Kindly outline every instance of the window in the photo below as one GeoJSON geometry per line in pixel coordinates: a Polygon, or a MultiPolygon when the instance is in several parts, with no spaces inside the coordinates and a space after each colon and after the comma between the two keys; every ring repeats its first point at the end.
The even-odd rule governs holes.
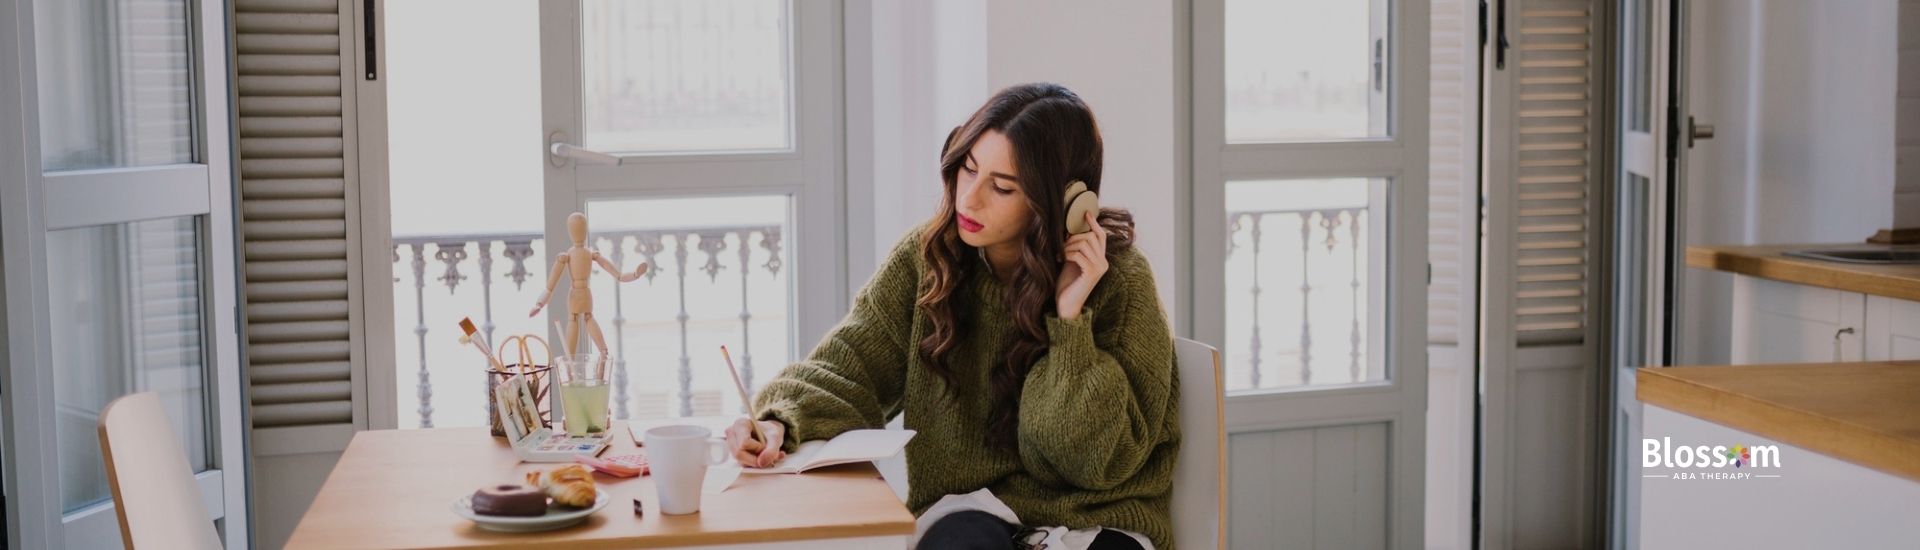
{"type": "Polygon", "coordinates": [[[1219,330],[1229,394],[1386,382],[1387,255],[1396,234],[1387,230],[1387,212],[1400,180],[1391,176],[1401,168],[1384,152],[1395,144],[1392,129],[1393,64],[1389,38],[1389,2],[1219,0],[1221,32],[1216,43],[1201,43],[1198,55],[1219,55],[1218,73],[1209,74],[1203,61],[1196,73],[1196,96],[1203,108],[1196,110],[1196,220],[1220,219],[1218,234],[1196,231],[1196,239],[1219,240],[1202,248],[1199,285],[1214,296],[1195,296],[1198,335],[1219,330]],[[1210,97],[1221,109],[1204,108],[1210,97]]]}
{"type": "Polygon", "coordinates": [[[49,294],[54,356],[60,365],[54,380],[57,412],[55,426],[62,459],[60,477],[64,508],[68,513],[111,499],[99,446],[98,423],[100,411],[114,398],[141,391],[157,391],[196,472],[209,468],[207,362],[203,347],[202,303],[198,219],[188,217],[53,231],[48,236],[49,294]]]}
{"type": "Polygon", "coordinates": [[[35,1],[35,37],[38,62],[40,127],[43,171],[163,165],[193,161],[193,124],[188,7],[187,0],[124,0],[116,1],[35,1]]]}
{"type": "Polygon", "coordinates": [[[582,105],[586,129],[584,146],[601,151],[645,153],[688,151],[783,150],[791,146],[791,90],[789,74],[789,20],[786,3],[780,0],[717,2],[703,0],[589,0],[582,3],[582,105]]]}
{"type": "Polygon", "coordinates": [[[1421,493],[1427,415],[1426,302],[1428,147],[1430,2],[1393,0],[1194,0],[1192,15],[1192,237],[1191,318],[1194,339],[1219,346],[1223,363],[1230,477],[1254,481],[1235,491],[1228,535],[1231,546],[1271,546],[1274,538],[1315,523],[1315,510],[1336,509],[1353,520],[1333,527],[1332,535],[1396,546],[1419,545],[1422,499],[1391,496],[1421,493]],[[1335,487],[1332,494],[1290,491],[1284,487],[1335,487]]]}
{"type": "Polygon", "coordinates": [[[1308,180],[1231,181],[1226,184],[1228,235],[1224,295],[1229,332],[1224,342],[1229,355],[1240,359],[1227,363],[1226,386],[1232,391],[1381,381],[1386,375],[1373,349],[1378,333],[1373,329],[1381,301],[1374,296],[1383,274],[1377,243],[1385,217],[1372,207],[1388,185],[1383,179],[1339,178],[1308,180]]]}
{"type": "Polygon", "coordinates": [[[12,357],[4,381],[13,395],[39,395],[8,408],[5,429],[20,442],[47,441],[6,448],[4,460],[22,483],[6,487],[9,509],[20,511],[15,533],[27,547],[88,548],[118,545],[120,534],[100,446],[98,420],[111,401],[136,392],[156,393],[220,533],[234,548],[250,538],[245,496],[247,480],[229,470],[244,463],[241,374],[237,340],[232,332],[213,329],[237,326],[229,120],[223,91],[228,89],[224,4],[210,0],[0,1],[0,13],[32,14],[17,49],[31,71],[0,75],[1,94],[36,97],[34,104],[2,106],[37,131],[38,159],[0,152],[11,174],[0,176],[0,218],[8,219],[3,235],[9,310],[4,326],[12,357]]]}
{"type": "Polygon", "coordinates": [[[470,316],[488,342],[526,333],[550,338],[565,312],[563,279],[549,308],[533,319],[525,315],[546,286],[555,256],[568,244],[563,221],[572,211],[588,214],[591,246],[626,271],[647,263],[651,270],[640,280],[619,285],[603,272],[592,279],[595,311],[613,362],[615,419],[724,414],[741,410],[717,348],[724,343],[756,386],[795,358],[795,343],[824,334],[843,306],[837,250],[837,82],[831,69],[838,55],[832,4],[773,0],[594,0],[554,3],[393,0],[387,5],[392,232],[393,302],[394,372],[399,427],[479,426],[485,424],[484,358],[458,340],[457,320],[470,316]],[[563,143],[590,152],[591,160],[549,154],[550,145],[563,143]],[[447,9],[474,15],[467,23],[450,29],[442,23],[447,9]]]}
{"type": "Polygon", "coordinates": [[[1384,137],[1387,131],[1385,10],[1382,2],[1339,0],[1228,0],[1225,4],[1225,70],[1226,140],[1230,143],[1248,143],[1384,137]]]}

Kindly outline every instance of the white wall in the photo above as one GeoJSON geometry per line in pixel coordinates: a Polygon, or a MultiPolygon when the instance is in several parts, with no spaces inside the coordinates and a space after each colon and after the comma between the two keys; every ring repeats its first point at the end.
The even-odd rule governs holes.
{"type": "Polygon", "coordinates": [[[1176,174],[1175,52],[1172,2],[1158,1],[1116,3],[1100,0],[1063,0],[1044,2],[989,0],[987,14],[989,32],[987,78],[990,89],[1034,81],[1052,81],[1076,91],[1092,108],[1103,132],[1106,162],[1101,192],[1103,205],[1130,208],[1137,223],[1136,243],[1150,260],[1164,307],[1171,318],[1179,301],[1176,292],[1176,207],[1184,203],[1186,174],[1176,174]]]}
{"type": "MultiPolygon", "coordinates": [[[[1036,81],[1059,82],[1081,95],[1091,105],[1101,126],[1106,148],[1102,205],[1130,208],[1140,229],[1138,243],[1153,265],[1162,303],[1173,319],[1177,301],[1176,210],[1185,192],[1184,175],[1176,174],[1174,5],[1164,0],[1119,5],[1093,0],[1028,3],[1006,0],[910,0],[872,2],[873,171],[871,241],[857,244],[880,258],[903,231],[933,214],[941,198],[936,158],[947,132],[978,108],[994,91],[1010,85],[1036,81]]],[[[850,265],[850,283],[857,288],[872,273],[873,261],[862,258],[850,265]]]]}
{"type": "MultiPolygon", "coordinates": [[[[873,179],[868,195],[871,202],[871,225],[855,228],[872,230],[867,242],[855,244],[871,250],[870,258],[857,253],[849,271],[850,285],[859,288],[902,233],[935,213],[942,197],[938,172],[938,154],[949,129],[965,120],[992,93],[986,82],[986,0],[884,0],[871,2],[871,120],[867,128],[872,137],[871,156],[873,179]]],[[[850,184],[850,192],[860,193],[861,181],[850,184]]]]}
{"type": "MultiPolygon", "coordinates": [[[[1857,243],[1891,225],[1894,165],[1895,0],[1804,2],[1796,0],[1696,0],[1691,4],[1689,98],[1691,113],[1703,123],[1716,125],[1717,136],[1692,148],[1687,172],[1687,243],[1697,244],[1857,243]]],[[[1690,364],[1726,364],[1730,342],[1731,277],[1691,268],[1685,272],[1686,316],[1680,362],[1690,364]]]]}
{"type": "Polygon", "coordinates": [[[1900,0],[1898,8],[1897,39],[1897,70],[1896,157],[1907,160],[1897,168],[1894,203],[1894,228],[1920,228],[1920,0],[1900,0]]]}

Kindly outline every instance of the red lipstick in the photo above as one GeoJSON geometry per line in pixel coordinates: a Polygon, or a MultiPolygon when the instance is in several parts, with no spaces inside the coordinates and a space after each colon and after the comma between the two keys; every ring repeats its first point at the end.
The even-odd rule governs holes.
{"type": "Polygon", "coordinates": [[[983,224],[963,214],[956,213],[957,219],[959,224],[962,229],[968,232],[978,232],[985,228],[983,224]]]}

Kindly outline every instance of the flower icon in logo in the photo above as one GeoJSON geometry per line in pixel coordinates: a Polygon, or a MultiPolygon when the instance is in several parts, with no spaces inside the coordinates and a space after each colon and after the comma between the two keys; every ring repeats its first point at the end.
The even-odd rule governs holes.
{"type": "Polygon", "coordinates": [[[1749,449],[1743,445],[1736,445],[1725,454],[1734,467],[1742,467],[1746,464],[1751,462],[1749,449]]]}

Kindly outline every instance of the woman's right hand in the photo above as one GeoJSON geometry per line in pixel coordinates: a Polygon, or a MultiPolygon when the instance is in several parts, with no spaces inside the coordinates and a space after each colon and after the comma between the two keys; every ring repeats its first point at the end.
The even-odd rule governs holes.
{"type": "Polygon", "coordinates": [[[784,458],[785,454],[782,450],[784,439],[785,425],[777,421],[758,421],[760,431],[766,438],[766,442],[753,437],[751,421],[748,417],[740,417],[725,431],[725,439],[736,460],[744,467],[761,468],[772,466],[784,458]]]}

